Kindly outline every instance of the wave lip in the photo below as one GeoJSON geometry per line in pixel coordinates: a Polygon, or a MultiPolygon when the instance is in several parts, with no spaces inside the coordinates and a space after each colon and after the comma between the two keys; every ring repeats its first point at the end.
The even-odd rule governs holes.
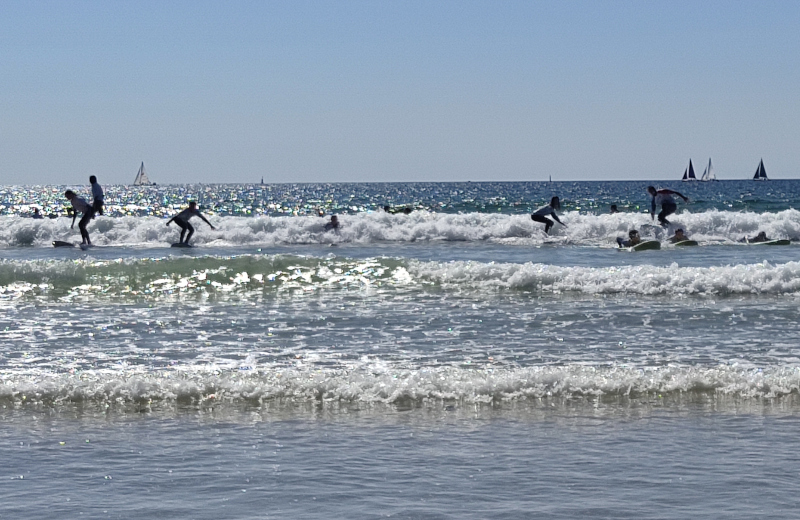
{"type": "Polygon", "coordinates": [[[572,292],[586,294],[637,294],[650,296],[663,295],[717,295],[754,294],[779,294],[800,292],[800,263],[794,262],[773,266],[768,263],[716,267],[640,266],[623,266],[599,268],[585,267],[568,267],[543,264],[484,263],[462,261],[445,263],[417,262],[411,261],[409,270],[412,274],[446,286],[461,287],[465,286],[532,290],[551,293],[572,292]]]}
{"type": "Polygon", "coordinates": [[[36,298],[66,301],[86,299],[120,299],[129,301],[212,297],[223,301],[298,290],[302,292],[373,289],[408,289],[422,291],[435,287],[450,291],[533,291],[545,294],[607,295],[632,294],[647,296],[688,296],[775,295],[800,293],[800,262],[772,265],[767,262],[727,266],[693,267],[643,265],[602,267],[561,266],[538,263],[507,263],[464,261],[441,262],[384,258],[358,259],[330,256],[322,258],[287,255],[239,255],[241,256],[169,257],[159,259],[71,260],[0,260],[0,301],[36,298]]]}
{"type": "Polygon", "coordinates": [[[156,373],[137,373],[123,374],[105,371],[76,374],[46,374],[7,376],[0,386],[0,401],[15,406],[84,404],[103,407],[134,404],[173,403],[201,404],[205,403],[260,404],[279,401],[302,404],[311,402],[380,403],[384,404],[457,402],[468,403],[512,402],[547,399],[600,398],[661,398],[671,396],[714,396],[744,399],[769,399],[800,394],[800,367],[779,367],[760,369],[730,366],[634,368],[570,365],[561,367],[544,367],[476,370],[451,367],[426,369],[284,370],[260,370],[248,367],[227,373],[214,369],[173,370],[156,373]]]}

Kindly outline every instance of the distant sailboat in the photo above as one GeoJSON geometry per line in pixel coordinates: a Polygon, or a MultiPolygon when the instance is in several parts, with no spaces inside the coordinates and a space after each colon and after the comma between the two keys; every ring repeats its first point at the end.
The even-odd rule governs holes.
{"type": "Polygon", "coordinates": [[[156,184],[150,181],[145,170],[143,161],[139,170],[133,183],[134,186],[147,186],[154,185],[156,184]]]}
{"type": "Polygon", "coordinates": [[[757,169],[753,178],[753,180],[760,181],[762,181],[769,180],[766,173],[763,163],[763,158],[762,158],[757,169]]]}
{"type": "Polygon", "coordinates": [[[684,175],[682,179],[682,181],[697,181],[698,179],[696,178],[691,159],[690,160],[689,165],[687,169],[685,170],[684,175]]]}
{"type": "Polygon", "coordinates": [[[702,181],[716,181],[718,180],[715,175],[712,165],[711,158],[709,158],[708,166],[706,168],[700,179],[702,181]]]}

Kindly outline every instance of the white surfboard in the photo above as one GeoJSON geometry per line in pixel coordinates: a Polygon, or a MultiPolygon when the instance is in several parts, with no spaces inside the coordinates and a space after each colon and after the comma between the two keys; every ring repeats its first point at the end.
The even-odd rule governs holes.
{"type": "Polygon", "coordinates": [[[638,244],[634,246],[618,249],[621,251],[626,251],[635,252],[649,250],[657,250],[661,249],[661,245],[660,241],[656,240],[646,240],[648,241],[643,241],[638,244]]]}

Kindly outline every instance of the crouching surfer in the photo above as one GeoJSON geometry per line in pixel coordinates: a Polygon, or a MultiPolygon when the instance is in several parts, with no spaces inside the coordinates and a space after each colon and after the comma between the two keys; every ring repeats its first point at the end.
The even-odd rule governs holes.
{"type": "Polygon", "coordinates": [[[182,230],[180,236],[180,244],[187,246],[194,232],[194,227],[188,222],[192,217],[196,216],[202,219],[205,223],[209,225],[212,230],[216,228],[204,217],[198,209],[195,201],[190,201],[188,209],[185,209],[170,219],[166,224],[167,226],[174,221],[182,230]]]}
{"type": "Polygon", "coordinates": [[[556,213],[556,210],[560,210],[560,202],[558,196],[553,196],[549,204],[537,210],[531,215],[531,219],[536,222],[545,223],[545,232],[547,235],[554,224],[553,221],[545,217],[550,216],[558,223],[566,227],[564,223],[560,221],[556,213]]]}
{"type": "Polygon", "coordinates": [[[71,227],[73,229],[78,213],[83,213],[78,225],[82,239],[82,243],[89,247],[91,244],[89,234],[86,227],[94,215],[94,208],[83,198],[78,196],[71,190],[66,190],[65,197],[71,202],[73,210],[72,212],[73,216],[71,227]]]}

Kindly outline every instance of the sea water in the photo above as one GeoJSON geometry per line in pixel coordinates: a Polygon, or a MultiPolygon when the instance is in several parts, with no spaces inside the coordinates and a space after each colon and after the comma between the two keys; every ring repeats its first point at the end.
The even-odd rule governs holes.
{"type": "Polygon", "coordinates": [[[668,183],[687,196],[667,231],[652,223],[645,182],[360,184],[106,187],[106,213],[89,224],[94,249],[52,248],[52,240],[79,241],[60,197],[65,187],[5,187],[0,198],[0,410],[0,518],[576,518],[795,517],[800,461],[796,448],[800,423],[800,254],[800,181],[668,183]],[[646,238],[663,240],[679,225],[701,246],[632,253],[618,250],[615,239],[635,227],[646,238]],[[172,249],[179,230],[164,223],[190,199],[196,199],[216,230],[195,219],[194,249],[172,249]],[[562,222],[547,235],[528,215],[555,195],[562,197],[562,222]],[[794,241],[790,246],[749,246],[738,241],[759,232],[794,241]],[[340,216],[341,229],[326,232],[319,211],[340,216]],[[29,219],[32,206],[55,218],[29,219]],[[623,212],[609,214],[612,202],[623,212]]]}

